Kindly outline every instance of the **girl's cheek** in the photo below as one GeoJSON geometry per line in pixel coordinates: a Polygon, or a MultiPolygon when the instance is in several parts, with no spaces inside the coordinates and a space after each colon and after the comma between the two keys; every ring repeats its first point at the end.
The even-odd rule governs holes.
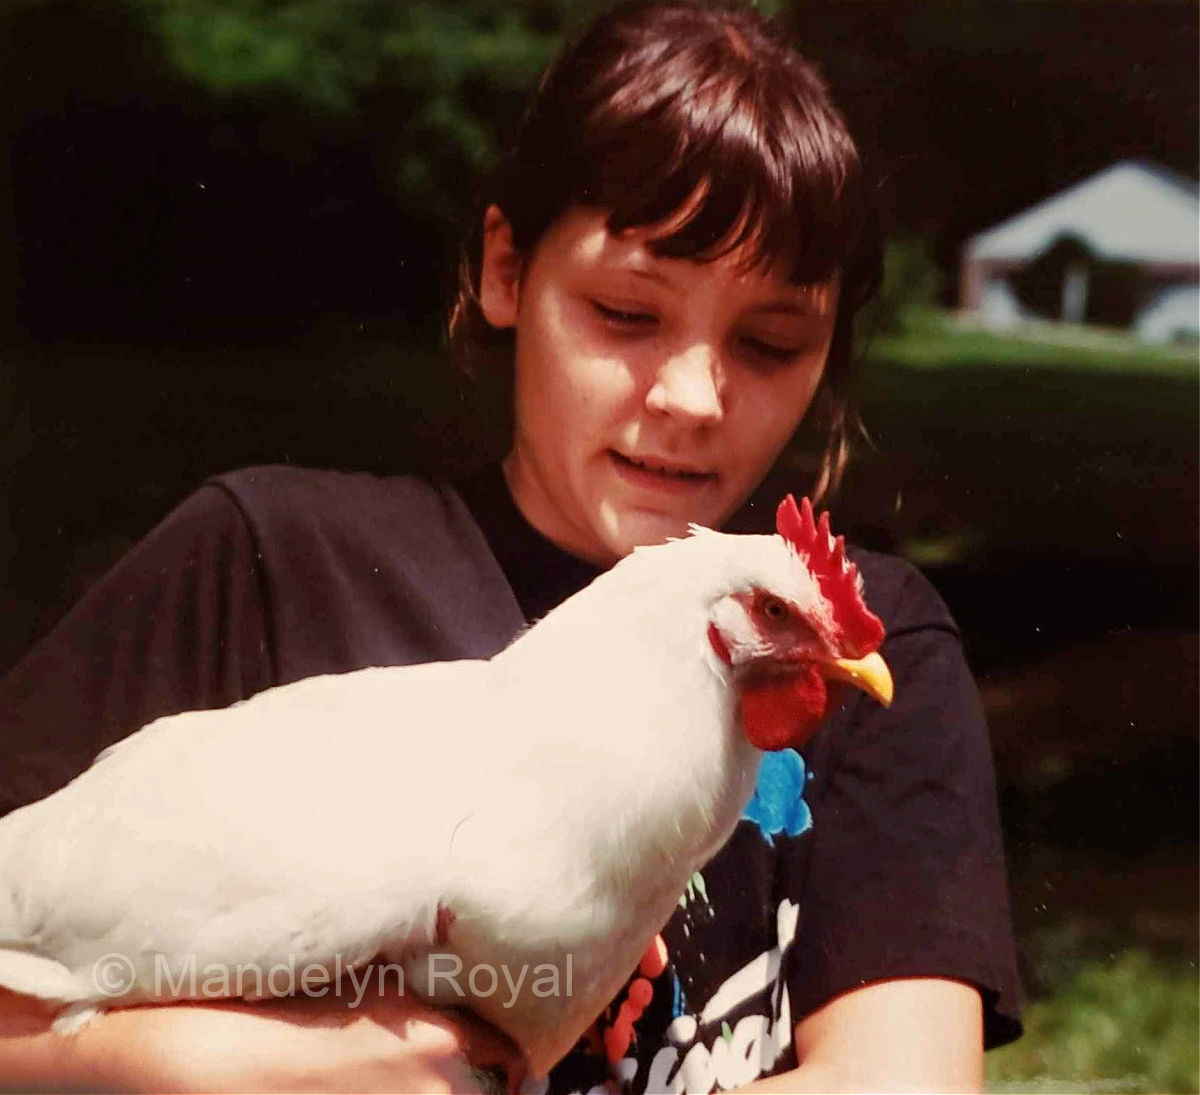
{"type": "Polygon", "coordinates": [[[569,368],[574,387],[589,405],[621,403],[635,393],[637,386],[637,370],[626,358],[610,354],[595,354],[577,357],[569,368]]]}

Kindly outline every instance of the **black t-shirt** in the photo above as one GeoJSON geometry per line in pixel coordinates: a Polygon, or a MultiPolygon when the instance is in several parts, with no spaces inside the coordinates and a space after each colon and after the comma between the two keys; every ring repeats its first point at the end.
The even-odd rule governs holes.
{"type": "MultiPolygon", "coordinates": [[[[942,976],[975,984],[984,998],[986,1043],[999,1044],[1018,1035],[1015,967],[989,746],[977,696],[952,620],[934,591],[915,569],[896,559],[854,551],[871,606],[889,628],[882,652],[896,681],[896,702],[886,711],[855,691],[799,755],[789,750],[766,757],[754,797],[728,845],[693,879],[663,934],[670,955],[615,1072],[638,1090],[731,1088],[794,1065],[793,1024],[840,993],[885,977],[942,976]]],[[[147,537],[0,683],[1,812],[54,791],[87,766],[98,751],[161,714],[229,704],[275,684],[372,665],[491,656],[525,626],[593,578],[597,570],[559,550],[531,529],[514,507],[495,468],[460,485],[276,467],[249,469],[208,482],[147,537]]],[[[604,1082],[603,1031],[619,1013],[620,997],[589,1039],[553,1072],[552,1090],[586,1090],[604,1082]]]]}

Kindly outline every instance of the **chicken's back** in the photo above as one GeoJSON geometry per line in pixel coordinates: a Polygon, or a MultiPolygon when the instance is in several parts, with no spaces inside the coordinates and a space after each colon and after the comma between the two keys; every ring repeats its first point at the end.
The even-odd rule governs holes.
{"type": "Polygon", "coordinates": [[[445,851],[463,808],[450,780],[430,775],[455,765],[465,800],[473,798],[484,779],[471,737],[484,735],[489,663],[459,662],[318,677],[270,690],[226,710],[187,713],[158,720],[106,752],[70,785],[0,821],[0,947],[51,958],[73,971],[82,988],[93,990],[92,965],[110,952],[128,957],[142,993],[180,964],[305,964],[343,953],[343,964],[367,959],[387,941],[432,931],[443,881],[445,851]]]}

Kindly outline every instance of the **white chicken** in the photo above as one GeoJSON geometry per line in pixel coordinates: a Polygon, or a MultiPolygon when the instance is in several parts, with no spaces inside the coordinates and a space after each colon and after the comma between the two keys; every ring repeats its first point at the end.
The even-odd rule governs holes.
{"type": "MultiPolygon", "coordinates": [[[[671,913],[687,881],[725,843],[754,790],[761,751],[802,744],[826,715],[826,679],[851,682],[887,704],[892,682],[877,652],[884,628],[863,602],[858,574],[829,530],[789,496],[778,510],[778,536],[733,536],[696,528],[687,538],[636,550],[490,659],[362,670],[279,686],[226,710],[187,713],[157,720],[105,752],[70,785],[0,821],[0,986],[62,1004],[55,1028],[68,1032],[104,1008],[208,995],[196,971],[290,968],[323,983],[379,957],[402,964],[408,989],[439,1003],[466,1004],[513,1039],[538,1077],[566,1052],[616,994],[671,913]],[[111,962],[124,971],[114,992],[111,962]]],[[[230,978],[228,992],[253,996],[280,990],[230,978]]]]}

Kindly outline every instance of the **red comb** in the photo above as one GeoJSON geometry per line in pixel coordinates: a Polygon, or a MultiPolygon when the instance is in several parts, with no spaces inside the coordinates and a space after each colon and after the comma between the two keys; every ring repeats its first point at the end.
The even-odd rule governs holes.
{"type": "Polygon", "coordinates": [[[806,496],[798,508],[793,496],[789,493],[777,509],[777,531],[797,552],[817,580],[821,592],[830,605],[835,625],[839,632],[839,646],[852,657],[862,657],[878,648],[885,634],[883,623],[867,606],[862,596],[860,579],[855,565],[846,559],[844,537],[834,539],[830,531],[829,514],[824,511],[816,522],[811,503],[806,496]]]}

